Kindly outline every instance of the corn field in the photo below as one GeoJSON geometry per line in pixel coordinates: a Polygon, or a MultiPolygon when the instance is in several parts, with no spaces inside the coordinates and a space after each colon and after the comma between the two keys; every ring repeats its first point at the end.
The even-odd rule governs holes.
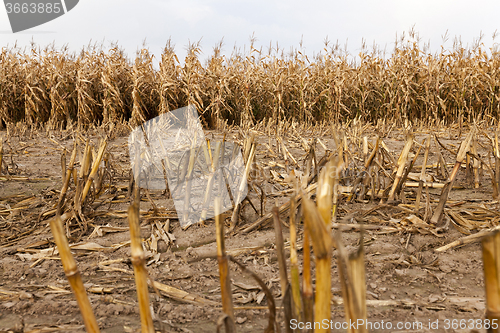
{"type": "Polygon", "coordinates": [[[385,57],[376,51],[367,52],[365,47],[356,59],[349,56],[337,45],[327,45],[321,54],[310,58],[297,50],[286,53],[282,50],[271,49],[267,52],[257,49],[251,44],[248,52],[235,51],[228,57],[221,54],[222,45],[216,46],[206,62],[202,65],[200,44],[191,44],[183,64],[179,60],[171,43],[167,42],[159,60],[154,58],[147,48],[140,50],[132,62],[118,46],[109,47],[89,46],[76,55],[64,48],[59,50],[52,47],[24,50],[14,47],[2,49],[0,55],[0,126],[23,121],[30,125],[47,124],[55,128],[76,125],[82,127],[126,121],[134,126],[153,117],[189,104],[194,105],[203,114],[204,126],[216,128],[226,121],[229,125],[254,124],[264,119],[276,120],[283,119],[305,122],[337,121],[357,118],[372,122],[382,118],[399,121],[410,120],[458,122],[480,118],[490,121],[498,117],[500,105],[500,53],[494,49],[486,50],[479,45],[468,49],[457,43],[452,49],[431,54],[417,44],[403,41],[397,43],[390,57],[385,57]]]}
{"type": "MultiPolygon", "coordinates": [[[[203,65],[200,44],[190,44],[186,59],[181,63],[169,41],[158,60],[144,47],[132,62],[119,47],[89,46],[76,55],[67,50],[3,48],[0,54],[0,308],[0,332],[84,331],[167,332],[177,331],[215,332],[377,332],[379,319],[395,325],[404,319],[416,331],[438,330],[432,324],[449,317],[478,329],[478,319],[488,332],[500,332],[490,324],[500,321],[500,148],[498,52],[477,46],[467,49],[456,43],[452,50],[431,55],[417,44],[400,40],[390,57],[363,51],[353,60],[337,45],[326,44],[323,53],[311,58],[298,51],[271,50],[267,54],[251,45],[248,53],[236,51],[226,58],[219,43],[203,65]],[[147,132],[145,122],[188,105],[199,111],[205,131],[178,160],[169,158],[161,140],[162,157],[157,167],[164,188],[145,187],[140,176],[141,163],[152,159],[159,131],[147,132]],[[235,157],[241,148],[241,177],[222,176],[232,209],[224,208],[222,194],[211,198],[215,170],[224,168],[229,152],[235,157]],[[137,126],[146,139],[140,151],[132,153],[125,137],[111,133],[117,125],[127,129],[137,126]],[[197,203],[188,189],[194,174],[207,180],[202,189],[203,201],[197,203]],[[191,227],[181,224],[195,208],[202,211],[191,227]],[[168,179],[167,168],[177,179],[186,179],[186,188],[176,186],[168,179]],[[178,209],[173,198],[182,197],[185,212],[178,209]],[[356,329],[343,323],[364,322],[356,329]]],[[[176,127],[177,147],[182,144],[176,127]]]]}

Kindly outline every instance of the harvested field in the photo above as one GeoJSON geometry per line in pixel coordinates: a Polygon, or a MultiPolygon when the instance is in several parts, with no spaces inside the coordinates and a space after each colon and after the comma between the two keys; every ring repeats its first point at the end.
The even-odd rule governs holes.
{"type": "MultiPolygon", "coordinates": [[[[229,260],[229,275],[225,285],[220,282],[219,265],[224,255],[217,246],[217,229],[225,235],[225,252],[260,277],[276,303],[276,328],[287,332],[284,308],[291,307],[292,316],[306,321],[312,313],[312,307],[296,305],[314,301],[309,293],[316,292],[314,319],[327,315],[335,322],[343,322],[347,318],[366,318],[373,322],[392,322],[392,329],[373,328],[368,331],[451,332],[445,325],[486,318],[485,288],[480,240],[499,225],[498,180],[500,176],[500,154],[498,148],[498,130],[485,123],[418,127],[379,124],[375,126],[356,120],[346,125],[324,125],[310,126],[305,123],[265,122],[251,126],[204,132],[211,143],[224,139],[240,145],[247,162],[254,146],[255,154],[248,178],[248,200],[243,201],[239,214],[229,211],[214,219],[182,229],[169,191],[140,190],[140,234],[143,240],[145,266],[150,277],[149,298],[152,321],[157,332],[216,332],[218,324],[230,329],[231,319],[219,320],[225,311],[234,321],[237,332],[260,332],[268,327],[271,300],[265,289],[242,268],[229,260]],[[411,323],[422,321],[423,327],[395,329],[398,322],[411,323]],[[228,285],[232,293],[232,315],[226,298],[228,285]],[[279,213],[272,215],[273,207],[279,207],[279,213]],[[437,321],[439,328],[428,326],[437,321]],[[286,280],[292,285],[287,292],[286,280]]],[[[102,332],[139,332],[142,325],[133,271],[142,261],[131,252],[128,208],[134,201],[127,137],[131,130],[124,126],[90,128],[85,134],[71,129],[40,131],[18,124],[0,132],[3,153],[0,164],[0,331],[31,332],[84,332],[84,322],[67,279],[76,276],[62,266],[50,225],[59,216],[98,325],[102,332]]],[[[484,331],[484,327],[457,327],[455,332],[484,331]]]]}

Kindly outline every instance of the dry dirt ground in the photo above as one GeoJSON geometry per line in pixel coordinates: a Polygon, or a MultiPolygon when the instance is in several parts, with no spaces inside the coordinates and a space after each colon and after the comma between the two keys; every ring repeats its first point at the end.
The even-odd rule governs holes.
{"type": "MultiPolygon", "coordinates": [[[[43,250],[54,246],[47,218],[39,214],[51,208],[58,196],[62,182],[60,162],[63,146],[71,153],[74,140],[70,132],[7,133],[3,131],[0,136],[4,138],[3,176],[7,166],[11,175],[0,178],[0,332],[85,332],[82,319],[58,257],[43,250]]],[[[464,236],[451,222],[448,228],[434,235],[417,228],[405,228],[394,221],[401,221],[401,210],[386,208],[379,209],[378,224],[363,213],[379,204],[379,200],[347,203],[344,196],[340,206],[338,223],[383,225],[397,229],[366,230],[364,237],[368,309],[368,319],[373,322],[393,323],[393,329],[372,329],[373,332],[455,332],[485,331],[475,324],[470,328],[445,329],[455,319],[476,320],[485,318],[483,273],[481,246],[478,242],[438,253],[433,250],[464,236]],[[396,329],[397,322],[410,323],[423,322],[423,328],[396,329]]],[[[195,224],[186,230],[181,229],[174,213],[169,221],[169,231],[175,238],[172,244],[158,243],[158,255],[148,252],[148,272],[154,280],[213,301],[219,305],[203,305],[181,302],[150,290],[151,308],[154,312],[156,330],[167,332],[215,332],[217,320],[222,314],[217,260],[213,258],[216,249],[214,221],[209,219],[204,226],[195,224]]],[[[118,214],[112,215],[95,214],[87,220],[87,230],[81,235],[82,226],[70,226],[75,240],[88,245],[73,252],[102,332],[140,332],[140,321],[130,254],[128,224],[126,217],[118,214]]],[[[270,223],[260,229],[246,233],[238,232],[227,237],[226,246],[249,269],[257,273],[270,288],[280,306],[281,300],[274,231],[270,223]]],[[[231,263],[230,271],[238,332],[263,332],[267,324],[267,301],[254,281],[231,263]]],[[[127,189],[129,174],[127,136],[119,136],[110,140],[108,150],[113,159],[114,199],[96,210],[117,212],[126,210],[130,201],[127,189]]],[[[456,182],[461,188],[452,190],[449,203],[465,206],[483,204],[495,212],[498,207],[491,199],[491,184],[485,171],[478,190],[466,186],[463,167],[456,182]]],[[[269,212],[275,203],[282,204],[290,197],[287,187],[270,175],[263,187],[267,197],[263,212],[269,212]]],[[[335,250],[332,260],[332,319],[338,323],[344,320],[343,306],[336,303],[342,296],[338,275],[335,250]]],[[[265,166],[272,162],[284,163],[282,157],[274,157],[265,144],[277,153],[275,138],[259,136],[258,162],[265,166]]],[[[404,143],[403,133],[395,131],[384,139],[396,161],[404,143]]],[[[359,232],[345,229],[342,236],[348,250],[353,251],[359,246],[359,232]]],[[[165,226],[166,218],[142,220],[141,232],[145,240],[151,239],[152,225],[157,222],[165,226]]],[[[173,210],[173,202],[158,191],[150,194],[160,209],[173,210]]],[[[259,217],[249,205],[245,205],[239,227],[247,226],[259,217]]],[[[437,132],[446,144],[454,144],[456,149],[463,138],[444,129],[437,132]]],[[[301,166],[306,153],[300,146],[300,142],[291,140],[288,147],[301,166]]],[[[327,148],[331,150],[335,147],[331,132],[317,134],[327,148]]],[[[437,146],[434,142],[429,157],[429,165],[438,161],[437,146]]],[[[260,195],[251,190],[249,197],[260,210],[260,195]]],[[[435,207],[440,189],[430,189],[430,200],[435,207]]],[[[149,211],[152,206],[143,194],[140,211],[149,211]]],[[[454,162],[454,157],[443,149],[443,155],[448,163],[454,162]]],[[[406,198],[414,198],[414,188],[405,188],[406,198]]],[[[318,160],[326,152],[321,145],[317,145],[318,160]]],[[[282,332],[285,327],[282,310],[278,310],[282,332]]],[[[284,227],[285,246],[289,244],[289,229],[284,227]]],[[[298,237],[301,246],[303,226],[301,222],[298,237]]],[[[276,165],[273,170],[282,174],[285,170],[276,165]]],[[[417,133],[416,139],[419,143],[425,135],[417,133]]],[[[95,133],[91,142],[99,142],[95,133]]],[[[485,224],[472,231],[490,226],[485,224]]],[[[305,139],[313,137],[304,132],[305,139]]],[[[415,165],[422,164],[420,156],[415,165]]],[[[298,261],[302,263],[302,250],[298,261]]]]}

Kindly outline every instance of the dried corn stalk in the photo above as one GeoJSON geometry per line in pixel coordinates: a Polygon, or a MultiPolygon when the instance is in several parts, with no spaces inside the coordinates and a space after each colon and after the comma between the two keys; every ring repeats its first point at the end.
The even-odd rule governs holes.
{"type": "MultiPolygon", "coordinates": [[[[354,323],[367,322],[366,299],[366,286],[364,262],[363,233],[361,231],[360,240],[360,245],[356,253],[348,255],[343,245],[339,232],[336,232],[335,239],[337,244],[338,258],[338,266],[341,284],[344,303],[345,318],[347,323],[354,323]]],[[[362,333],[367,332],[366,325],[355,325],[355,327],[349,326],[348,333],[362,333]]]]}
{"type": "Polygon", "coordinates": [[[139,211],[138,199],[128,208],[128,217],[131,241],[131,259],[134,269],[134,273],[137,291],[137,295],[139,306],[141,321],[142,333],[153,333],[155,332],[151,315],[149,302],[148,281],[148,274],[147,274],[145,258],[140,232],[139,211]]]}
{"type": "Polygon", "coordinates": [[[459,170],[460,166],[464,159],[470,147],[472,138],[473,138],[476,132],[475,126],[468,134],[466,138],[462,143],[456,157],[456,161],[453,169],[445,185],[442,190],[439,203],[432,216],[430,222],[435,225],[441,222],[443,215],[445,205],[457,174],[459,170]]]}
{"type": "Polygon", "coordinates": [[[75,295],[87,332],[92,333],[100,332],[97,322],[95,317],[79,272],[74,259],[71,253],[60,216],[57,216],[50,221],[50,225],[55,242],[59,251],[64,271],[75,295]]]}
{"type": "MultiPolygon", "coordinates": [[[[485,237],[482,242],[483,248],[483,260],[485,280],[486,308],[486,318],[490,320],[491,323],[500,321],[500,232],[497,231],[485,237]]],[[[490,328],[494,326],[493,325],[486,331],[491,332],[500,332],[500,329],[497,324],[496,329],[490,328]]]]}
{"type": "MultiPolygon", "coordinates": [[[[328,226],[330,224],[328,219],[327,225],[319,210],[310,199],[304,197],[302,203],[304,210],[304,214],[305,224],[312,241],[316,260],[316,289],[314,307],[314,322],[321,322],[324,320],[330,321],[331,309],[330,311],[331,293],[331,277],[330,273],[331,269],[330,265],[331,258],[332,242],[328,226]]],[[[326,332],[327,330],[322,327],[317,332],[326,332]]],[[[323,209],[320,211],[326,211],[330,214],[331,209],[323,209]]],[[[330,197],[330,203],[332,202],[330,197]]]]}
{"type": "Polygon", "coordinates": [[[228,260],[225,249],[225,243],[224,222],[221,215],[221,201],[219,197],[215,197],[216,238],[217,246],[217,257],[219,268],[220,282],[222,301],[223,312],[229,317],[226,327],[227,332],[230,333],[235,332],[235,322],[232,298],[230,277],[229,274],[228,260]]]}

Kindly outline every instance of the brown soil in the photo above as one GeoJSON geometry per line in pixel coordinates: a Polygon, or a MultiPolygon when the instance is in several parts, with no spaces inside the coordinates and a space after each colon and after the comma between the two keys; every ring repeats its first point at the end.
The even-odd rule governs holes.
{"type": "MultiPolygon", "coordinates": [[[[30,180],[0,179],[0,332],[17,329],[21,332],[84,332],[82,319],[59,260],[49,254],[41,261],[28,256],[54,245],[47,220],[38,216],[56,200],[61,186],[60,158],[62,145],[71,151],[74,139],[67,133],[39,133],[10,135],[0,132],[4,140],[4,161],[13,177],[30,177],[30,180]],[[8,210],[18,202],[33,195],[38,200],[26,208],[8,210]]],[[[416,330],[395,329],[370,331],[441,332],[468,332],[472,329],[445,329],[447,319],[483,319],[485,314],[482,258],[480,243],[475,243],[438,253],[433,250],[464,236],[451,224],[447,230],[438,235],[410,232],[401,227],[399,232],[365,231],[365,238],[368,317],[370,321],[410,322],[421,321],[424,329],[416,330]],[[379,300],[406,301],[395,304],[375,303],[379,300]],[[439,321],[439,329],[429,329],[429,322],[439,321]]],[[[74,255],[86,287],[107,288],[106,293],[88,293],[102,332],[140,332],[140,323],[129,246],[115,248],[111,246],[129,240],[128,230],[89,237],[96,226],[128,227],[127,219],[102,216],[88,220],[89,227],[79,241],[98,243],[103,249],[95,251],[75,250],[74,255]],[[124,260],[104,266],[98,264],[115,258],[124,260]]],[[[213,220],[208,220],[205,226],[194,225],[186,230],[181,229],[176,219],[170,219],[170,231],[175,237],[174,245],[160,250],[160,256],[149,256],[148,271],[154,280],[220,303],[220,288],[215,250],[215,228],[213,220]]],[[[150,288],[150,296],[157,330],[168,332],[215,332],[217,320],[222,314],[221,307],[187,304],[156,294],[150,288]]],[[[231,235],[226,240],[227,250],[258,246],[236,257],[266,282],[280,306],[279,272],[272,223],[259,230],[231,235]]],[[[233,296],[234,306],[250,308],[236,310],[237,330],[241,332],[263,332],[267,324],[267,299],[261,297],[255,281],[231,264],[230,275],[234,282],[233,296]]],[[[127,138],[123,136],[110,140],[109,151],[113,157],[116,184],[127,186],[129,173],[127,138]]],[[[485,171],[479,189],[464,188],[451,191],[450,200],[479,204],[491,202],[491,184],[485,171]]],[[[373,223],[368,219],[361,219],[361,212],[376,206],[379,202],[346,203],[344,197],[339,214],[340,223],[373,223]]],[[[342,298],[335,251],[332,260],[332,291],[335,301],[342,298]]],[[[405,142],[402,133],[395,133],[385,140],[396,159],[405,142]]],[[[343,231],[343,237],[347,250],[354,251],[359,244],[359,232],[343,231]]],[[[245,205],[239,226],[247,225],[259,218],[250,206],[245,205]]],[[[272,160],[283,164],[283,158],[272,158],[269,151],[261,145],[256,158],[263,165],[272,160]]],[[[280,192],[287,187],[270,179],[263,187],[266,194],[280,192]]],[[[158,191],[151,194],[157,205],[173,209],[173,204],[158,191]]],[[[289,149],[301,165],[305,153],[299,144],[290,144],[289,149]]],[[[343,307],[332,302],[332,320],[344,321],[343,307]]],[[[141,228],[144,239],[150,238],[152,220],[146,220],[141,228]]],[[[459,145],[460,140],[442,131],[443,143],[459,145]]],[[[329,132],[320,139],[330,149],[336,146],[329,132]]],[[[126,210],[129,201],[108,205],[111,210],[126,210]]],[[[385,208],[385,225],[392,226],[390,219],[397,211],[385,208]]],[[[436,147],[433,143],[428,164],[437,162],[436,147]]],[[[250,190],[249,198],[260,208],[260,196],[250,190]]],[[[269,211],[276,202],[272,196],[265,201],[265,212],[269,211]]],[[[465,169],[461,169],[457,184],[465,184],[465,169]]],[[[144,196],[140,210],[149,210],[151,206],[144,196]]],[[[430,189],[432,199],[438,199],[441,190],[430,189]]],[[[452,154],[442,151],[448,163],[454,162],[452,154]]],[[[285,195],[275,198],[279,205],[288,200],[285,195]]],[[[285,327],[282,310],[278,310],[283,332],[285,327]]],[[[414,197],[413,189],[406,189],[406,197],[414,197]]],[[[274,140],[260,137],[259,141],[274,144],[274,140]]],[[[317,157],[323,156],[324,150],[318,144],[317,157]]],[[[289,240],[288,228],[284,228],[285,243],[289,240]]],[[[417,135],[416,140],[420,143],[424,135],[417,135]]],[[[301,245],[303,224],[298,237],[301,245]]],[[[284,173],[284,169],[276,168],[277,172],[284,173]]],[[[302,263],[302,250],[298,260],[302,263]]],[[[117,187],[127,197],[127,192],[117,187]]]]}

